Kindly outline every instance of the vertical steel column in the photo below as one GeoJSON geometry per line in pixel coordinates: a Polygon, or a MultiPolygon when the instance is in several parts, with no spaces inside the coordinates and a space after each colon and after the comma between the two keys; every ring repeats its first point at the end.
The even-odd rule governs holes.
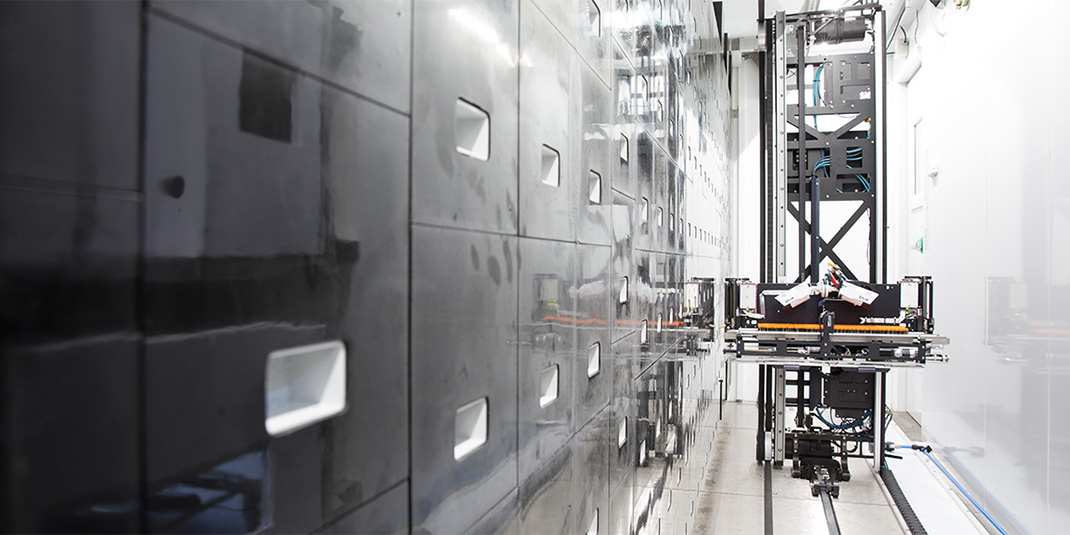
{"type": "Polygon", "coordinates": [[[885,385],[886,374],[888,370],[884,369],[876,369],[874,380],[875,393],[874,397],[875,403],[872,420],[873,436],[873,467],[879,473],[883,465],[885,435],[884,431],[885,385]]]}
{"type": "MultiPolygon", "coordinates": [[[[818,283],[819,271],[818,267],[820,260],[820,245],[821,241],[820,232],[820,179],[816,173],[810,178],[811,188],[811,226],[810,255],[810,282],[814,284],[818,283]]],[[[805,125],[805,121],[801,121],[801,124],[805,125]]]]}
{"type": "MultiPolygon", "coordinates": [[[[880,210],[876,218],[877,223],[881,228],[880,232],[881,238],[880,247],[870,247],[879,251],[880,259],[881,270],[879,282],[887,284],[887,241],[888,237],[887,212],[887,163],[886,152],[887,148],[886,123],[887,108],[885,83],[887,72],[887,63],[883,48],[875,45],[874,50],[874,96],[877,100],[873,110],[876,117],[875,145],[877,162],[873,171],[880,174],[874,179],[880,182],[880,210]]],[[[885,43],[885,12],[879,7],[874,14],[873,22],[874,34],[874,43],[885,43]]],[[[876,262],[871,260],[871,281],[876,281],[876,262]]],[[[871,244],[876,241],[876,231],[871,229],[871,244]]]]}
{"type": "MultiPolygon", "coordinates": [[[[759,140],[762,158],[760,168],[760,244],[760,264],[761,273],[759,282],[773,282],[772,253],[775,223],[773,215],[771,176],[773,152],[769,146],[770,123],[769,118],[769,76],[772,71],[769,67],[769,57],[764,50],[757,53],[759,70],[759,140]]],[[[759,19],[767,47],[771,44],[770,35],[770,21],[761,18],[765,13],[761,11],[759,19]]]]}
{"type": "Polygon", "coordinates": [[[766,365],[767,370],[766,374],[765,399],[766,411],[764,424],[764,428],[767,432],[771,432],[773,428],[774,394],[774,375],[772,366],[766,365]]]}
{"type": "Polygon", "coordinates": [[[758,426],[756,434],[756,461],[761,462],[765,460],[765,413],[767,409],[765,385],[766,385],[767,367],[765,364],[759,365],[757,405],[758,409],[758,426]]]}
{"type": "Polygon", "coordinates": [[[718,421],[723,420],[723,408],[725,400],[725,383],[724,379],[718,379],[720,393],[719,400],[719,414],[718,421]]]}
{"type": "Polygon", "coordinates": [[[775,36],[774,45],[775,57],[774,61],[776,93],[773,105],[776,111],[776,152],[774,174],[774,182],[772,190],[773,202],[771,209],[773,213],[775,244],[772,261],[775,265],[775,274],[772,282],[781,282],[786,275],[786,242],[787,194],[786,190],[787,178],[787,163],[788,159],[786,126],[787,122],[786,80],[787,70],[786,51],[787,47],[785,15],[782,11],[776,14],[774,32],[775,36]]]}
{"type": "Polygon", "coordinates": [[[797,374],[795,382],[796,388],[796,411],[795,421],[797,427],[804,427],[804,421],[806,401],[803,396],[804,388],[804,377],[808,368],[804,367],[799,367],[796,371],[797,374]]]}
{"type": "MultiPolygon", "coordinates": [[[[819,271],[818,267],[820,260],[821,249],[820,222],[820,180],[816,172],[810,178],[811,191],[810,200],[811,204],[810,229],[811,236],[810,245],[810,282],[814,284],[818,283],[819,271]]],[[[805,113],[805,97],[800,93],[800,151],[804,155],[802,161],[806,163],[805,152],[805,130],[806,126],[805,113]]],[[[808,43],[801,39],[800,52],[801,58],[800,67],[805,73],[807,53],[806,47],[808,43]]],[[[808,23],[803,23],[803,37],[805,37],[805,31],[808,27],[808,23]]],[[[801,79],[803,88],[808,76],[801,79]]],[[[804,168],[809,175],[809,165],[804,168]]],[[[815,125],[815,131],[819,129],[815,125]]]]}
{"type": "MultiPolygon", "coordinates": [[[[806,150],[805,115],[806,107],[805,101],[806,43],[806,28],[808,24],[805,20],[794,24],[797,42],[796,59],[796,82],[798,97],[797,122],[798,140],[798,165],[799,169],[798,184],[799,190],[798,194],[799,246],[799,280],[805,280],[806,269],[806,239],[805,220],[806,192],[805,186],[809,172],[806,150]]],[[[817,221],[811,221],[811,236],[814,236],[814,226],[817,221]]]]}
{"type": "Polygon", "coordinates": [[[774,366],[775,374],[775,392],[774,425],[773,433],[774,439],[774,445],[773,458],[775,466],[782,466],[785,456],[785,370],[783,366],[774,366]]]}

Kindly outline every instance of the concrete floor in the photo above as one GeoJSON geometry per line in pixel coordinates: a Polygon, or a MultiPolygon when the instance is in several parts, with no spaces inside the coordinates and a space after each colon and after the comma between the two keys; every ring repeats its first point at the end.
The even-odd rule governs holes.
{"type": "MultiPolygon", "coordinates": [[[[756,406],[752,403],[730,403],[725,406],[724,416],[716,436],[713,459],[699,498],[699,506],[695,521],[695,533],[763,533],[765,524],[764,485],[764,466],[754,461],[757,423],[756,406]]],[[[841,484],[840,497],[834,501],[834,505],[842,532],[872,535],[905,534],[897,518],[894,506],[886,496],[876,475],[864,459],[851,459],[850,464],[852,480],[841,484]]],[[[782,469],[772,468],[773,532],[783,534],[828,534],[828,528],[820,499],[811,495],[808,481],[792,478],[789,460],[782,469]]]]}

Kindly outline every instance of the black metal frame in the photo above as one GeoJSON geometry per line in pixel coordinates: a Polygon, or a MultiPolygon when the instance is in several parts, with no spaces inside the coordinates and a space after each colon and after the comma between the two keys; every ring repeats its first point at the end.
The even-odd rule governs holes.
{"type": "MultiPolygon", "coordinates": [[[[877,156],[885,151],[886,127],[883,120],[885,103],[877,87],[884,82],[884,63],[875,56],[884,50],[875,46],[867,53],[810,55],[811,38],[834,20],[841,20],[847,15],[863,18],[870,27],[876,26],[880,5],[870,4],[841,10],[788,15],[784,24],[795,29],[796,42],[794,55],[785,54],[785,73],[788,78],[794,76],[798,99],[796,103],[778,103],[786,112],[786,123],[797,130],[786,134],[787,165],[785,171],[787,213],[798,225],[799,272],[795,282],[818,280],[820,262],[826,258],[838,264],[850,278],[874,282],[886,280],[885,158],[877,156]],[[862,221],[868,222],[869,254],[866,272],[856,274],[835,250],[843,238],[862,221]],[[821,204],[828,202],[858,202],[858,207],[830,240],[822,240],[820,226],[821,204]],[[814,84],[806,70],[824,65],[820,81],[823,98],[814,106],[807,102],[814,84]],[[835,130],[821,131],[815,124],[816,117],[853,115],[853,117],[835,130]],[[878,134],[870,138],[854,128],[866,121],[870,122],[869,132],[878,134]],[[829,164],[816,171],[813,164],[827,155],[829,164]],[[804,216],[809,205],[809,220],[804,216]]],[[[764,142],[762,229],[765,240],[775,236],[773,211],[778,209],[768,200],[775,186],[772,143],[764,142]]],[[[762,282],[775,281],[772,245],[762,249],[762,282]]],[[[780,43],[773,36],[777,34],[773,20],[765,22],[768,42],[792,52],[785,39],[780,43]]],[[[764,70],[772,76],[777,70],[774,54],[767,54],[764,70]]],[[[770,113],[763,113],[763,135],[772,123],[770,113]]],[[[762,79],[767,90],[770,81],[762,79]]]]}
{"type": "Polygon", "coordinates": [[[886,63],[884,59],[884,12],[875,2],[834,10],[761,18],[768,46],[760,55],[761,123],[761,275],[754,289],[762,302],[741,307],[740,285],[747,279],[725,279],[726,352],[739,360],[759,364],[758,417],[756,460],[778,466],[791,457],[794,476],[810,478],[828,506],[830,529],[836,526],[829,496],[839,494],[835,481],[850,479],[847,458],[867,457],[879,468],[884,456],[886,377],[891,367],[922,367],[929,361],[947,360],[938,350],[950,341],[933,333],[932,280],[928,277],[906,277],[911,289],[918,288],[918,296],[904,293],[906,286],[887,283],[887,254],[886,63]],[[868,225],[868,256],[864,267],[845,262],[838,247],[859,225],[868,225]],[[840,227],[821,232],[821,209],[827,202],[848,202],[856,205],[840,227]],[[798,308],[781,306],[773,298],[808,280],[809,291],[823,295],[797,304],[798,308]],[[788,271],[786,221],[798,223],[798,273],[793,284],[788,271]],[[825,407],[854,422],[846,424],[815,424],[813,410],[825,407]],[[813,45],[822,40],[830,44],[864,41],[867,35],[873,36],[867,52],[854,47],[817,49],[813,45]],[[820,286],[821,264],[826,258],[838,265],[820,286]],[[796,409],[794,429],[788,430],[784,420],[792,406],[796,409]],[[767,452],[766,433],[773,433],[772,452],[767,452]],[[790,83],[796,92],[794,102],[788,103],[790,83]],[[871,454],[863,456],[863,443],[871,443],[871,454]],[[853,288],[848,294],[847,281],[872,293],[853,288]],[[788,399],[787,387],[794,386],[796,394],[788,399]]]}

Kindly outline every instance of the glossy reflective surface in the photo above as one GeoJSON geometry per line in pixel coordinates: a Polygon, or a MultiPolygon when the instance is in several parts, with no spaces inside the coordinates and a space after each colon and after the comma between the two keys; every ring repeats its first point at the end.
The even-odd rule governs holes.
{"type": "Polygon", "coordinates": [[[937,329],[951,337],[949,364],[927,368],[920,386],[922,425],[929,431],[946,463],[958,470],[967,487],[1009,532],[1052,533],[1064,531],[1070,516],[1068,427],[1065,416],[1067,382],[1070,265],[1067,261],[1068,195],[1065,118],[1070,116],[1063,94],[1070,83],[1065,70],[1049,68],[1067,43],[1066,32],[1046,31],[1036,36],[1019,27],[1033,12],[1046,13],[1042,28],[1052,28],[1069,13],[1063,2],[1025,1],[1006,11],[981,5],[947,19],[956,27],[943,38],[932,29],[928,13],[919,22],[919,39],[925,43],[924,65],[907,87],[908,143],[918,136],[922,147],[914,152],[919,171],[917,185],[909,184],[903,198],[911,225],[903,240],[907,268],[933,274],[936,285],[937,329]],[[978,84],[979,71],[991,62],[1014,62],[1017,68],[1036,73],[1036,79],[1015,77],[983,93],[963,98],[950,96],[960,88],[978,84]],[[1012,48],[991,46],[985,39],[996,31],[1011,40],[1029,33],[1044,53],[1024,55],[1012,48]],[[1006,98],[1038,87],[1033,99],[1006,98]],[[993,109],[994,102],[1006,103],[1006,109],[993,109]]]}
{"type": "Polygon", "coordinates": [[[2,459],[0,466],[0,531],[133,531],[139,529],[139,476],[137,267],[139,246],[138,135],[137,85],[140,7],[132,4],[6,4],[0,7],[0,71],[6,82],[0,90],[0,281],[0,351],[2,459]]]}
{"type": "Polygon", "coordinates": [[[575,1],[200,1],[0,3],[0,72],[6,82],[0,90],[0,339],[2,343],[0,531],[207,533],[377,532],[687,533],[712,440],[723,365],[717,344],[696,341],[683,330],[682,285],[692,277],[724,278],[732,265],[727,74],[714,11],[702,2],[575,1]],[[346,346],[346,412],[279,437],[265,431],[265,367],[270,352],[335,339],[346,346]]]}

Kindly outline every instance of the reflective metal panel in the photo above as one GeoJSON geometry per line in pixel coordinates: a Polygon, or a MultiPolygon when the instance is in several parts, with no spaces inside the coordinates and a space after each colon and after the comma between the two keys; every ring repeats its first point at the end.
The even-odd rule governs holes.
{"type": "Polygon", "coordinates": [[[669,286],[671,281],[667,255],[659,252],[650,253],[651,261],[651,287],[653,292],[649,315],[648,339],[651,343],[651,351],[654,356],[661,356],[670,346],[674,340],[669,325],[669,320],[667,307],[669,286]]]}
{"type": "MultiPolygon", "coordinates": [[[[17,435],[5,437],[4,482],[7,500],[0,502],[6,509],[0,527],[16,532],[137,531],[139,522],[136,412],[136,375],[137,339],[130,328],[62,341],[56,339],[43,343],[15,345],[13,338],[5,338],[1,373],[6,377],[20,377],[20,381],[9,381],[0,399],[7,411],[6,422],[19,422],[17,435]]],[[[19,197],[0,187],[2,198],[19,197]]],[[[69,284],[76,290],[82,281],[71,277],[69,284]]],[[[5,316],[15,308],[5,302],[5,316]]]]}
{"type": "Polygon", "coordinates": [[[408,471],[408,335],[403,326],[408,323],[409,274],[408,189],[408,118],[345,93],[324,88],[323,98],[328,157],[324,164],[331,207],[330,232],[341,241],[357,243],[359,252],[348,286],[341,288],[348,298],[337,306],[330,324],[346,345],[349,411],[328,423],[324,507],[326,520],[377,495],[404,478],[408,471]],[[384,452],[382,444],[391,444],[384,452]]]}
{"type": "Polygon", "coordinates": [[[412,369],[428,371],[412,376],[412,444],[413,526],[433,532],[461,532],[516,487],[517,379],[517,238],[416,226],[413,230],[412,293],[416,305],[412,310],[412,369]],[[485,420],[474,427],[482,428],[485,441],[469,452],[458,448],[465,434],[477,437],[481,429],[469,433],[458,410],[481,398],[486,404],[485,420]]]}
{"type": "Polygon", "coordinates": [[[532,5],[543,12],[556,29],[578,53],[579,59],[594,69],[597,77],[607,83],[610,78],[610,33],[612,14],[610,0],[583,0],[564,2],[549,0],[535,0],[532,5]]]}
{"type": "Polygon", "coordinates": [[[577,372],[574,376],[575,427],[582,427],[609,402],[613,379],[609,321],[611,317],[609,307],[609,263],[611,252],[610,247],[579,245],[578,250],[579,273],[577,283],[573,290],[576,297],[577,323],[577,342],[575,358],[577,372]]]}
{"type": "Polygon", "coordinates": [[[652,279],[656,266],[653,260],[653,253],[645,251],[636,251],[634,259],[636,267],[635,312],[636,316],[638,341],[642,353],[650,353],[653,346],[654,336],[656,326],[654,322],[656,318],[654,307],[657,293],[652,279]]]}
{"type": "Polygon", "coordinates": [[[608,459],[610,446],[610,411],[607,409],[599,412],[586,426],[578,431],[572,443],[575,479],[573,494],[576,523],[582,531],[589,532],[591,527],[595,526],[598,533],[606,533],[605,526],[609,519],[609,498],[608,459]]]}
{"type": "Polygon", "coordinates": [[[0,148],[0,342],[0,412],[0,452],[0,530],[8,532],[131,532],[140,529],[139,482],[137,261],[138,249],[138,110],[129,104],[137,100],[139,8],[132,4],[8,3],[0,11],[0,148]]]}
{"type": "Polygon", "coordinates": [[[24,343],[42,344],[108,333],[131,333],[136,329],[137,221],[138,206],[136,191],[96,191],[87,184],[83,194],[76,195],[79,185],[65,186],[52,181],[37,182],[41,189],[27,188],[28,184],[10,176],[0,179],[0,224],[3,228],[3,242],[0,249],[5,281],[2,319],[7,342],[21,348],[24,343]],[[65,313],[55,314],[56,307],[65,313]],[[93,232],[81,229],[90,226],[93,232]]]}
{"type": "Polygon", "coordinates": [[[634,261],[634,238],[633,234],[635,202],[630,198],[613,190],[613,204],[611,208],[611,224],[613,232],[613,256],[611,270],[610,301],[613,321],[611,338],[614,342],[636,331],[638,327],[638,279],[634,261]]]}
{"type": "Polygon", "coordinates": [[[163,19],[152,18],[152,47],[156,52],[150,60],[148,105],[153,112],[148,124],[146,245],[151,256],[184,258],[241,256],[260,257],[282,254],[321,254],[320,225],[322,196],[320,86],[294,72],[163,19]]]}
{"type": "Polygon", "coordinates": [[[656,149],[652,139],[645,130],[641,130],[636,134],[637,168],[637,194],[636,225],[634,239],[636,249],[649,251],[654,248],[656,232],[656,210],[654,153],[656,149]]]}
{"type": "Polygon", "coordinates": [[[235,452],[261,450],[268,436],[264,427],[264,383],[266,356],[273,350],[324,340],[323,326],[301,327],[259,324],[203,331],[196,335],[183,334],[153,336],[146,341],[146,415],[153,423],[146,432],[147,452],[146,478],[155,486],[181,479],[205,465],[224,461],[235,452]]]}
{"type": "Polygon", "coordinates": [[[575,83],[573,79],[577,70],[572,49],[553,28],[540,11],[527,2],[521,12],[520,123],[519,171],[520,235],[573,241],[576,236],[576,216],[580,199],[577,194],[586,184],[587,175],[578,171],[581,146],[573,132],[570,99],[575,83]]]}
{"type": "Polygon", "coordinates": [[[633,516],[633,503],[634,505],[633,493],[634,489],[630,481],[617,486],[611,491],[609,501],[610,514],[603,524],[607,533],[628,533],[630,528],[633,516]]]}
{"type": "Polygon", "coordinates": [[[572,493],[574,482],[574,468],[572,446],[573,438],[552,456],[541,458],[539,470],[526,480],[519,482],[520,500],[517,513],[517,525],[515,530],[504,530],[507,534],[512,532],[536,535],[551,533],[569,534],[578,531],[572,500],[572,493]]]}
{"type": "Polygon", "coordinates": [[[613,5],[613,12],[611,30],[613,46],[618,49],[622,59],[634,63],[638,57],[637,53],[641,38],[649,40],[651,35],[649,31],[649,20],[640,3],[632,0],[612,0],[613,5]]]}
{"type": "Polygon", "coordinates": [[[379,0],[372,2],[353,0],[329,0],[317,3],[287,0],[247,3],[213,0],[191,2],[179,0],[153,1],[153,10],[169,18],[179,19],[267,56],[403,112],[409,111],[411,3],[401,0],[379,0]]]}
{"type": "Polygon", "coordinates": [[[610,445],[609,450],[609,479],[611,487],[623,487],[630,490],[622,491],[630,494],[638,451],[635,430],[636,419],[635,388],[634,378],[639,374],[637,337],[633,334],[613,344],[614,374],[614,389],[609,422],[610,445]]]}
{"type": "Polygon", "coordinates": [[[670,238],[669,251],[680,254],[684,253],[684,237],[686,232],[685,225],[685,211],[683,199],[685,198],[684,190],[686,182],[686,177],[682,167],[678,167],[676,173],[670,178],[673,192],[670,196],[670,215],[671,219],[670,226],[670,238]]]}
{"type": "Polygon", "coordinates": [[[572,89],[574,105],[579,110],[578,122],[573,124],[572,137],[579,140],[580,153],[578,174],[580,186],[578,198],[579,217],[578,238],[581,242],[603,245],[610,245],[610,213],[613,170],[610,157],[612,148],[619,145],[613,138],[611,90],[586,65],[578,65],[578,74],[572,89]],[[577,95],[582,95],[582,99],[575,99],[577,95]]]}
{"type": "Polygon", "coordinates": [[[2,7],[4,52],[0,59],[0,68],[8,81],[0,91],[0,146],[4,147],[0,170],[8,182],[17,178],[131,190],[137,189],[138,109],[132,104],[137,101],[139,29],[140,11],[135,3],[103,3],[51,2],[47,3],[10,3],[2,7]]]}
{"type": "Polygon", "coordinates": [[[613,92],[615,125],[617,131],[616,144],[610,142],[610,165],[614,170],[613,188],[634,198],[636,194],[637,138],[638,129],[633,123],[633,95],[635,79],[634,70],[626,60],[618,45],[613,45],[616,52],[614,64],[613,77],[609,83],[613,92]]]}
{"type": "Polygon", "coordinates": [[[513,489],[507,496],[496,504],[474,524],[466,532],[476,534],[489,533],[515,533],[519,524],[517,514],[519,503],[517,490],[513,489]]]}
{"type": "Polygon", "coordinates": [[[491,5],[475,0],[441,2],[417,2],[414,7],[413,121],[416,126],[412,133],[413,220],[417,222],[515,234],[518,227],[517,169],[518,21],[516,2],[491,5]],[[457,112],[459,102],[464,102],[486,114],[489,123],[486,142],[489,153],[485,160],[470,156],[458,150],[466,128],[457,112]]]}
{"type": "Polygon", "coordinates": [[[669,209],[668,186],[670,173],[674,172],[674,166],[663,148],[660,144],[654,144],[654,163],[652,180],[651,215],[652,250],[663,252],[667,250],[668,240],[668,221],[669,209]]]}
{"type": "Polygon", "coordinates": [[[556,457],[562,456],[574,431],[572,412],[573,385],[579,375],[586,376],[586,363],[579,363],[573,357],[576,353],[577,307],[579,300],[575,294],[576,260],[576,244],[520,238],[519,255],[520,327],[518,400],[519,476],[521,483],[521,502],[527,504],[541,488],[523,484],[529,478],[538,484],[556,478],[564,463],[555,462],[556,457]]]}
{"type": "Polygon", "coordinates": [[[363,505],[356,510],[342,517],[336,522],[324,529],[323,533],[342,535],[356,533],[366,533],[399,534],[408,533],[408,483],[401,483],[386,493],[363,505]]]}
{"type": "Polygon", "coordinates": [[[397,327],[407,321],[407,121],[403,116],[172,22],[156,16],[150,20],[153,57],[150,61],[146,163],[147,249],[145,298],[149,339],[146,350],[147,478],[152,486],[148,507],[153,514],[152,531],[246,531],[270,525],[281,531],[309,531],[401,480],[407,472],[407,338],[397,327]],[[341,340],[348,348],[349,413],[286,438],[268,440],[264,428],[264,365],[270,351],[330,339],[341,340]],[[170,499],[176,487],[201,480],[206,465],[231,468],[252,482],[233,491],[261,514],[249,516],[241,530],[212,507],[178,511],[191,517],[175,525],[170,499]],[[378,438],[394,445],[384,452],[371,440],[373,428],[378,438]],[[247,475],[247,467],[260,463],[260,480],[247,475]],[[276,483],[282,490],[259,497],[276,483]]]}
{"type": "Polygon", "coordinates": [[[710,34],[710,5],[676,0],[364,1],[162,2],[0,3],[0,70],[3,161],[0,176],[0,315],[4,378],[2,443],[0,531],[579,533],[690,531],[688,499],[701,478],[716,425],[710,403],[722,363],[696,351],[679,328],[682,284],[693,276],[724,277],[732,267],[727,72],[710,34]],[[267,356],[278,349],[336,340],[347,348],[345,412],[274,437],[265,429],[267,356]]]}
{"type": "Polygon", "coordinates": [[[314,469],[324,465],[324,448],[320,430],[313,427],[299,430],[291,434],[273,439],[266,453],[271,469],[271,502],[270,513],[271,525],[264,533],[288,533],[307,532],[323,524],[323,471],[314,469]]]}

